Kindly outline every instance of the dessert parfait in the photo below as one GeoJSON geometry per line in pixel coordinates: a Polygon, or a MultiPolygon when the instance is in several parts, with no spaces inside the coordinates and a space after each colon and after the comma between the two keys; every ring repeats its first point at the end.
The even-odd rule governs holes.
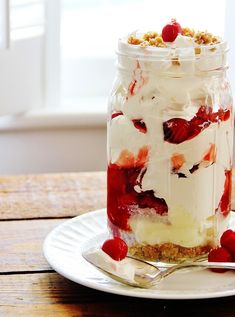
{"type": "Polygon", "coordinates": [[[227,227],[229,219],[231,199],[231,179],[233,128],[232,99],[226,73],[227,66],[226,61],[227,44],[219,38],[207,32],[196,32],[189,28],[183,28],[173,19],[160,33],[154,32],[141,33],[135,32],[119,40],[118,51],[118,72],[109,101],[108,140],[108,196],[107,205],[108,225],[112,236],[125,240],[132,255],[148,259],[174,262],[196,257],[208,252],[217,245],[221,234],[227,227]]]}

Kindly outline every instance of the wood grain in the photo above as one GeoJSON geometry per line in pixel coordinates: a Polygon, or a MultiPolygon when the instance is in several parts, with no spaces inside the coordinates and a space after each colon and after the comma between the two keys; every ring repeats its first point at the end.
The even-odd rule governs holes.
{"type": "Polygon", "coordinates": [[[105,172],[95,172],[91,173],[77,173],[55,174],[47,174],[19,176],[0,176],[0,219],[22,219],[43,218],[48,217],[52,218],[76,216],[85,212],[102,208],[106,206],[106,179],[105,172]]]}
{"type": "Polygon", "coordinates": [[[84,316],[89,317],[146,316],[157,316],[161,317],[178,316],[206,316],[211,315],[214,317],[234,316],[235,309],[234,304],[235,297],[208,300],[186,301],[176,301],[156,300],[132,298],[114,295],[96,291],[79,285],[67,280],[55,273],[42,273],[40,274],[33,274],[0,276],[0,288],[1,292],[0,301],[0,316],[9,317],[23,317],[27,316],[34,317],[55,317],[53,316],[65,317],[70,316],[77,317],[84,316]]]}
{"type": "Polygon", "coordinates": [[[32,220],[10,221],[4,221],[0,222],[0,272],[13,272],[36,271],[50,270],[50,267],[44,258],[42,248],[43,242],[47,234],[56,226],[65,221],[65,219],[49,219],[47,220],[32,220]]]}

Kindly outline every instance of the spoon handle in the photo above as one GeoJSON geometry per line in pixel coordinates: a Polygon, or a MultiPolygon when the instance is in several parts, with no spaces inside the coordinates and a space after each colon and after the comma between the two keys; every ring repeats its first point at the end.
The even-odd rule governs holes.
{"type": "Polygon", "coordinates": [[[191,262],[189,263],[182,263],[171,267],[161,272],[161,277],[163,278],[171,274],[172,273],[177,271],[181,269],[193,267],[210,268],[214,268],[231,269],[235,269],[235,263],[225,262],[191,262]]]}
{"type": "Polygon", "coordinates": [[[195,263],[191,263],[190,266],[206,268],[218,268],[231,269],[235,269],[235,263],[227,262],[193,262],[195,263]]]}

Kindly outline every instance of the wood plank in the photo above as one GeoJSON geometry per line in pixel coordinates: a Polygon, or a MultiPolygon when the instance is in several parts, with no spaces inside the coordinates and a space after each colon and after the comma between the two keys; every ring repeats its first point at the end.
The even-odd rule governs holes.
{"type": "Polygon", "coordinates": [[[47,220],[32,220],[10,221],[4,221],[0,222],[0,272],[41,271],[46,270],[50,270],[50,267],[43,256],[42,247],[43,242],[47,234],[56,226],[65,221],[65,219],[49,219],[47,220]]]}
{"type": "Polygon", "coordinates": [[[22,219],[37,218],[52,217],[50,218],[75,216],[85,212],[102,208],[106,206],[106,179],[105,172],[94,172],[90,173],[76,173],[54,174],[25,175],[21,176],[0,176],[0,219],[22,219]]]}
{"type": "Polygon", "coordinates": [[[144,316],[150,316],[155,315],[160,317],[179,316],[202,316],[210,314],[214,317],[229,316],[234,316],[235,311],[234,304],[235,297],[222,298],[210,300],[200,300],[194,301],[190,300],[184,301],[156,300],[140,299],[114,295],[93,290],[74,283],[62,277],[55,273],[43,273],[41,274],[33,274],[0,276],[0,316],[9,317],[17,316],[22,317],[28,316],[33,317],[49,317],[53,316],[66,317],[81,317],[79,316],[93,317],[144,316]]]}

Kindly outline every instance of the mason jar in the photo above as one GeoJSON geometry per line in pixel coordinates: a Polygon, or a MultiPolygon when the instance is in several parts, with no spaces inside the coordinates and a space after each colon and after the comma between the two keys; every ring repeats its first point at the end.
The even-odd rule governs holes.
{"type": "Polygon", "coordinates": [[[108,183],[107,206],[108,226],[112,236],[124,239],[128,245],[130,254],[139,257],[158,261],[177,262],[183,259],[193,258],[204,254],[219,244],[219,237],[228,226],[231,204],[231,187],[233,128],[232,98],[229,83],[226,76],[227,66],[226,60],[227,44],[223,42],[212,45],[200,45],[196,47],[144,47],[128,44],[127,39],[119,39],[117,58],[117,74],[109,100],[108,133],[108,183]]]}

